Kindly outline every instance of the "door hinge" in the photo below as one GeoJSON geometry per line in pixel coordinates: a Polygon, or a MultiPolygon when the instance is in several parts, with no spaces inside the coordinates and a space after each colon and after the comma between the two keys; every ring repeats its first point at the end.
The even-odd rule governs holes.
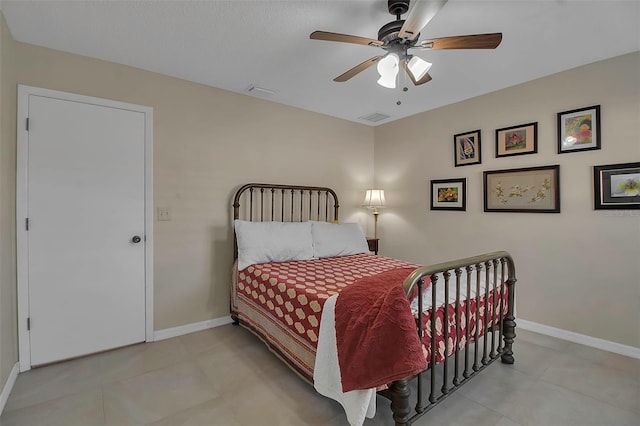
{"type": "Polygon", "coordinates": [[[27,319],[27,330],[29,331],[31,328],[31,321],[30,317],[28,318],[27,319]]]}
{"type": "Polygon", "coordinates": [[[28,117],[26,119],[26,131],[29,131],[29,127],[30,121],[28,117]]]}
{"type": "Polygon", "coordinates": [[[29,218],[26,218],[25,221],[25,226],[27,232],[29,229],[29,218]]]}

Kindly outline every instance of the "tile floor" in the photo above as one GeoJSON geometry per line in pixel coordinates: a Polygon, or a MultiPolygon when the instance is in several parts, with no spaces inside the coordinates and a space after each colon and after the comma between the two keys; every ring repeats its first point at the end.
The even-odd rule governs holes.
{"type": "MultiPolygon", "coordinates": [[[[240,327],[229,325],[154,343],[137,345],[41,368],[20,374],[0,420],[2,426],[33,426],[50,425],[73,426],[110,425],[196,426],[349,425],[339,405],[321,396],[289,370],[254,336],[240,327]]],[[[514,349],[516,364],[509,366],[496,362],[418,421],[416,425],[530,426],[609,426],[640,425],[640,361],[518,329],[514,349]]],[[[393,425],[386,399],[378,396],[378,412],[375,419],[367,420],[364,426],[393,425]]]]}

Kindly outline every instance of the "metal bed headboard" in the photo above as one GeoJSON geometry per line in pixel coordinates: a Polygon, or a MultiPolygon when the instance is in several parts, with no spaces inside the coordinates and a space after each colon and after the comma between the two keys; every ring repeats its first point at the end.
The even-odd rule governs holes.
{"type": "MultiPolygon", "coordinates": [[[[311,220],[334,222],[338,221],[339,202],[335,191],[327,187],[275,184],[249,183],[241,187],[236,191],[233,201],[233,219],[253,221],[301,222],[311,220]]],[[[234,231],[234,258],[237,258],[237,243],[234,231]]]]}

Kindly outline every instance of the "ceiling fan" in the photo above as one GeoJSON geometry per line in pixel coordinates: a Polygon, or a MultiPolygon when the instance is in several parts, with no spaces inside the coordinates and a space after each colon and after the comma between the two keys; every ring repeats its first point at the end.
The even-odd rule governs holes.
{"type": "Polygon", "coordinates": [[[426,83],[432,79],[428,72],[432,64],[408,52],[409,49],[495,49],[500,43],[502,39],[502,33],[496,33],[454,36],[418,41],[420,32],[445,4],[448,0],[414,0],[410,13],[404,21],[399,18],[409,10],[409,0],[388,0],[388,9],[390,14],[395,15],[396,20],[388,23],[381,27],[378,33],[378,39],[321,31],[314,31],[309,37],[314,40],[334,41],[364,45],[382,48],[388,53],[375,56],[357,65],[334,79],[337,82],[344,82],[348,80],[377,63],[377,68],[380,78],[377,83],[384,87],[391,88],[396,88],[396,77],[401,66],[416,86],[426,83]]]}

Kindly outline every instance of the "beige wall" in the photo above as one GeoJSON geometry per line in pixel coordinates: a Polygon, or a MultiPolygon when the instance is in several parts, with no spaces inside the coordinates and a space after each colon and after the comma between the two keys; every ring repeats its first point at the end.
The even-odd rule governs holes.
{"type": "Polygon", "coordinates": [[[389,208],[382,212],[379,220],[382,254],[426,264],[496,250],[508,250],[515,258],[518,273],[517,314],[522,319],[640,348],[640,210],[614,211],[594,211],[592,166],[640,161],[640,141],[637,130],[640,119],[640,53],[634,53],[571,70],[377,127],[375,133],[375,164],[376,186],[385,189],[389,208]],[[561,214],[483,213],[482,171],[560,164],[562,208],[561,214]],[[556,155],[556,112],[601,104],[602,150],[556,155]],[[495,159],[495,129],[538,121],[538,154],[495,159]],[[467,177],[467,212],[429,211],[429,180],[467,177]],[[453,134],[482,128],[482,165],[453,167],[453,134]]]}
{"type": "MultiPolygon", "coordinates": [[[[154,223],[155,278],[154,325],[157,330],[228,316],[228,292],[232,259],[231,198],[236,188],[249,181],[325,185],[335,188],[340,197],[341,219],[367,224],[370,218],[361,207],[365,189],[373,183],[373,128],[278,104],[116,64],[29,45],[10,40],[14,72],[6,76],[3,68],[3,87],[9,86],[11,94],[3,95],[2,138],[2,296],[8,295],[15,306],[15,176],[15,156],[16,84],[23,84],[149,106],[154,108],[154,206],[170,207],[173,221],[154,223]]],[[[5,314],[3,305],[1,343],[7,343],[11,366],[16,360],[15,323],[9,322],[5,331],[5,314]]],[[[7,378],[4,364],[0,383],[7,378]]]]}
{"type": "Polygon", "coordinates": [[[16,91],[11,82],[14,75],[13,58],[13,49],[14,45],[3,17],[0,12],[0,390],[3,387],[17,359],[16,291],[15,280],[16,275],[15,258],[15,135],[16,91]]]}

